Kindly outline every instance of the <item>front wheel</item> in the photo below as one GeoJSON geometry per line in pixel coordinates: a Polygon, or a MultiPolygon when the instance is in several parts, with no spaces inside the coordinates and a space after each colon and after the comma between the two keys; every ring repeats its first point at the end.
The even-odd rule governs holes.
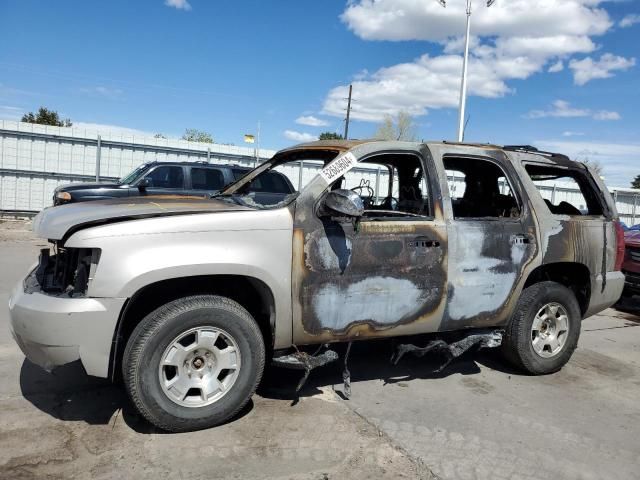
{"type": "Polygon", "coordinates": [[[132,333],[125,350],[123,360],[123,372],[126,390],[137,409],[151,423],[164,430],[177,432],[197,430],[218,425],[232,418],[248,401],[254,392],[263,373],[265,358],[265,347],[259,327],[251,315],[235,301],[222,297],[210,295],[200,295],[177,299],[159,308],[145,317],[132,333]]]}
{"type": "Polygon", "coordinates": [[[577,346],[580,333],[581,321],[580,307],[572,291],[559,283],[549,281],[534,284],[523,291],[504,337],[502,349],[507,359],[517,367],[535,375],[548,374],[558,371],[567,363],[577,346]]]}

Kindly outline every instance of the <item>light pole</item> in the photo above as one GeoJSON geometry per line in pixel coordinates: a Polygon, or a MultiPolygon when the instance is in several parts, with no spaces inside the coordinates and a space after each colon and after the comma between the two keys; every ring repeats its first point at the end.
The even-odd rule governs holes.
{"type": "MultiPolygon", "coordinates": [[[[458,142],[462,142],[464,138],[465,116],[466,101],[467,81],[468,55],[469,53],[470,29],[472,6],[472,0],[466,0],[466,16],[467,14],[466,27],[465,44],[463,61],[463,65],[459,103],[458,142]]],[[[495,0],[487,0],[486,5],[490,8],[495,2],[495,0]]],[[[446,7],[446,0],[436,0],[444,7],[446,7]]]]}

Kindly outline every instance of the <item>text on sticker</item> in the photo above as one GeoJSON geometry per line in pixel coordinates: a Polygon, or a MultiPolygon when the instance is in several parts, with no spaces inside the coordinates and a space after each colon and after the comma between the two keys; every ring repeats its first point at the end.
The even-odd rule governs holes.
{"type": "Polygon", "coordinates": [[[320,174],[328,183],[332,183],[336,179],[340,177],[354,165],[357,164],[357,158],[350,152],[348,152],[333,161],[323,168],[320,174]]]}

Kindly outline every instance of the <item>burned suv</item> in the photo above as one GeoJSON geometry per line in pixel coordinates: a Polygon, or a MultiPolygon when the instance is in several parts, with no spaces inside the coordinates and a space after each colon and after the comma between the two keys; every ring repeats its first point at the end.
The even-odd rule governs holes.
{"type": "Polygon", "coordinates": [[[532,375],[556,372],[569,360],[578,342],[581,320],[610,306],[619,298],[625,282],[620,270],[625,244],[612,199],[597,174],[562,155],[536,151],[530,147],[505,147],[435,142],[328,141],[305,144],[284,150],[210,199],[134,198],[77,203],[46,209],[33,220],[36,235],[53,243],[10,297],[12,334],[27,357],[47,370],[79,359],[89,375],[119,378],[140,413],[156,426],[175,432],[215,426],[235,415],[255,392],[267,361],[307,370],[337,358],[329,343],[424,334],[437,338],[423,346],[403,345],[395,360],[408,350],[420,353],[438,347],[452,357],[471,345],[500,346],[511,363],[532,375]],[[250,187],[274,170],[298,177],[300,190],[263,204],[250,187]],[[582,192],[576,205],[558,199],[543,186],[554,179],[573,180],[582,192]],[[455,332],[456,342],[446,343],[446,332],[455,332]],[[314,354],[304,353],[308,345],[319,345],[314,354]]]}

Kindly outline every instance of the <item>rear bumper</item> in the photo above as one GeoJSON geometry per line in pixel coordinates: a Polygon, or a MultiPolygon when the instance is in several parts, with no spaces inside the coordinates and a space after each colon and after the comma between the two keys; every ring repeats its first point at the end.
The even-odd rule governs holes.
{"type": "Polygon", "coordinates": [[[590,303],[584,318],[593,315],[615,304],[621,297],[625,284],[625,277],[623,273],[619,271],[617,272],[607,272],[604,277],[600,274],[596,276],[592,285],[590,303]]]}
{"type": "Polygon", "coordinates": [[[9,302],[11,332],[16,342],[28,359],[48,371],[58,366],[80,359],[88,374],[107,378],[109,367],[109,361],[114,332],[120,312],[126,299],[114,298],[74,298],[50,296],[38,292],[25,293],[21,281],[14,290],[9,302]]]}

